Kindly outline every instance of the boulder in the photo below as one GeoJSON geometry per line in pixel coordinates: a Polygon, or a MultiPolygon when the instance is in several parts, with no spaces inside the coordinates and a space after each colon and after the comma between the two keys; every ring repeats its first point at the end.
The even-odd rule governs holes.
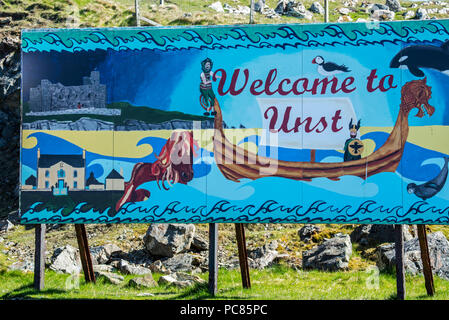
{"type": "Polygon", "coordinates": [[[386,5],[389,9],[390,11],[397,12],[403,10],[399,1],[400,0],[386,0],[385,6],[386,5]]]}
{"type": "Polygon", "coordinates": [[[155,256],[172,257],[178,253],[184,252],[190,248],[195,232],[195,228],[193,224],[152,224],[148,229],[143,239],[145,248],[150,254],[155,256]]]}
{"type": "Polygon", "coordinates": [[[123,253],[122,249],[116,245],[111,243],[110,244],[106,244],[101,246],[93,247],[90,250],[93,264],[105,264],[109,262],[111,258],[114,254],[123,253]]]}
{"type": "Polygon", "coordinates": [[[152,273],[150,269],[146,268],[145,267],[132,264],[125,260],[121,259],[118,264],[118,268],[123,274],[140,275],[147,275],[152,273]]]}
{"type": "Polygon", "coordinates": [[[344,16],[340,16],[337,20],[338,23],[346,22],[350,22],[354,20],[349,16],[347,15],[342,15],[344,16]]]}
{"type": "Polygon", "coordinates": [[[208,7],[210,8],[217,12],[222,13],[224,12],[223,6],[221,2],[219,1],[213,3],[208,7]]]}
{"type": "Polygon", "coordinates": [[[253,260],[250,263],[250,267],[256,269],[262,269],[266,267],[271,265],[276,258],[277,258],[279,254],[277,250],[278,245],[277,241],[273,241],[268,244],[266,244],[261,247],[254,250],[248,252],[248,256],[253,260]]]}
{"type": "Polygon", "coordinates": [[[368,12],[371,14],[373,14],[374,11],[379,10],[389,10],[389,7],[387,5],[379,4],[373,4],[368,7],[368,12]]]}
{"type": "Polygon", "coordinates": [[[162,261],[163,264],[166,269],[172,272],[185,271],[190,271],[195,268],[194,267],[193,265],[194,257],[192,254],[185,253],[183,254],[179,254],[167,259],[162,261]]]}
{"type": "Polygon", "coordinates": [[[209,249],[209,245],[208,241],[204,239],[200,236],[199,235],[195,235],[193,238],[191,245],[191,249],[193,249],[197,251],[206,251],[209,249]]]}
{"type": "Polygon", "coordinates": [[[52,257],[51,258],[51,262],[50,269],[60,273],[67,273],[69,274],[80,273],[81,269],[81,264],[78,249],[75,248],[67,244],[66,246],[55,249],[52,257]]]}
{"type": "Polygon", "coordinates": [[[154,261],[151,265],[150,263],[149,268],[153,273],[158,273],[167,274],[171,272],[167,270],[160,260],[156,260],[158,261],[154,261]]]}
{"type": "Polygon", "coordinates": [[[93,270],[99,272],[111,272],[115,271],[115,268],[113,266],[104,264],[95,264],[97,265],[93,265],[93,270]]]}
{"type": "Polygon", "coordinates": [[[351,11],[350,9],[346,8],[342,7],[344,8],[340,8],[339,7],[338,12],[343,15],[348,15],[351,11]]]}
{"type": "MultiPolygon", "coordinates": [[[[442,232],[436,232],[427,235],[429,251],[432,268],[433,273],[449,281],[449,242],[442,232]]],[[[414,238],[405,242],[404,243],[404,263],[406,272],[414,275],[422,273],[423,268],[422,265],[420,249],[418,238],[414,238]]],[[[380,270],[392,270],[395,266],[395,243],[378,246],[377,251],[377,264],[380,270]]]]}
{"type": "Polygon", "coordinates": [[[428,19],[430,18],[428,13],[426,9],[422,8],[418,8],[415,14],[415,19],[424,20],[424,19],[428,19]]]}
{"type": "Polygon", "coordinates": [[[322,244],[310,250],[303,252],[303,259],[302,264],[304,269],[314,269],[330,271],[334,271],[347,269],[350,257],[352,253],[352,246],[349,235],[345,235],[340,233],[329,239],[325,239],[322,244]]]}
{"type": "Polygon", "coordinates": [[[33,272],[34,270],[34,262],[30,260],[26,260],[24,261],[19,261],[12,264],[8,267],[8,270],[15,271],[29,272],[33,272]]]}
{"type": "Polygon", "coordinates": [[[158,281],[158,285],[174,286],[178,287],[183,288],[195,285],[196,284],[204,284],[207,282],[205,281],[199,277],[194,275],[190,275],[186,273],[181,272],[177,272],[169,275],[161,276],[158,281]]]}
{"type": "Polygon", "coordinates": [[[263,12],[265,8],[265,0],[258,0],[258,1],[254,3],[254,11],[256,12],[263,13],[263,12]]]}
{"type": "Polygon", "coordinates": [[[387,10],[374,10],[376,11],[372,11],[370,17],[375,20],[382,21],[390,21],[394,20],[395,16],[395,14],[393,11],[387,10]]]}
{"type": "Polygon", "coordinates": [[[410,10],[406,12],[403,15],[404,19],[411,19],[415,17],[415,12],[410,10]]]}
{"type": "Polygon", "coordinates": [[[309,9],[312,13],[315,13],[323,15],[325,13],[324,10],[324,9],[320,2],[313,2],[309,9]]]}
{"type": "Polygon", "coordinates": [[[95,271],[95,277],[98,279],[103,279],[107,282],[113,284],[118,285],[124,281],[124,277],[120,275],[110,272],[99,271],[95,271]]]}
{"type": "Polygon", "coordinates": [[[14,229],[14,224],[12,223],[8,220],[3,220],[1,221],[0,222],[0,232],[6,232],[10,231],[14,229]]]}
{"type": "MultiPolygon", "coordinates": [[[[384,225],[376,224],[374,225],[360,225],[356,227],[350,235],[352,242],[358,243],[362,245],[370,245],[386,243],[395,241],[395,229],[394,225],[384,225]]],[[[403,230],[403,235],[404,241],[407,241],[413,238],[413,237],[406,226],[403,230]]]]}
{"type": "Polygon", "coordinates": [[[151,274],[148,274],[143,277],[139,277],[131,279],[128,283],[128,286],[140,289],[145,288],[150,288],[158,286],[157,282],[154,280],[151,274]]]}
{"type": "Polygon", "coordinates": [[[304,226],[298,231],[298,234],[300,238],[301,241],[308,242],[312,239],[312,236],[320,232],[320,227],[316,225],[308,224],[304,226]]]}

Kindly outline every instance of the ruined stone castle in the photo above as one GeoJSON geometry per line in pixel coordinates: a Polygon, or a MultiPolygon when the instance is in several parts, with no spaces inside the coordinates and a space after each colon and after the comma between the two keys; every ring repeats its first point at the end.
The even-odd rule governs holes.
{"type": "Polygon", "coordinates": [[[78,86],[65,86],[60,83],[52,83],[46,79],[41,80],[41,84],[34,88],[30,88],[30,97],[29,104],[31,112],[45,112],[72,109],[97,108],[106,108],[106,85],[100,83],[100,73],[97,71],[92,71],[89,77],[83,77],[83,84],[78,86]]]}

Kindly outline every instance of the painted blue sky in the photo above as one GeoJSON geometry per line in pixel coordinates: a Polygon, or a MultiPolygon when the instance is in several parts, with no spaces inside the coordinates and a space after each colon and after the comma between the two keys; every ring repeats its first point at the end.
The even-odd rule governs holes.
{"type": "MultiPolygon", "coordinates": [[[[354,77],[357,89],[351,94],[339,93],[331,96],[345,96],[350,97],[358,118],[362,119],[364,126],[393,126],[399,109],[401,84],[416,78],[407,70],[389,68],[390,59],[401,49],[400,45],[384,44],[364,46],[338,46],[327,48],[254,48],[187,50],[163,52],[145,49],[141,50],[95,50],[70,53],[65,51],[36,52],[24,53],[24,101],[28,100],[30,88],[36,86],[42,78],[68,85],[79,85],[83,76],[89,75],[91,70],[99,70],[101,75],[101,82],[107,85],[107,102],[127,101],[136,106],[145,106],[200,115],[203,111],[199,105],[199,87],[201,68],[200,62],[208,56],[214,63],[213,71],[221,68],[227,71],[227,85],[235,69],[249,69],[249,82],[242,94],[235,96],[228,95],[222,96],[217,95],[217,81],[213,87],[224,113],[224,119],[230,126],[262,127],[261,114],[256,99],[265,95],[254,97],[248,90],[253,80],[260,79],[264,80],[271,69],[277,68],[278,74],[274,87],[284,78],[294,80],[305,77],[311,80],[324,77],[317,72],[317,65],[310,62],[319,54],[324,60],[346,65],[352,71],[337,76],[340,84],[348,75],[354,77]],[[393,75],[396,88],[385,93],[378,90],[369,94],[366,89],[367,77],[372,69],[377,69],[377,84],[382,76],[389,74],[393,75]]],[[[427,117],[420,119],[410,116],[410,125],[432,125],[449,123],[447,91],[449,93],[449,77],[439,72],[426,69],[427,82],[432,88],[431,104],[436,107],[436,112],[431,118],[427,117]]],[[[297,98],[312,96],[309,92],[297,98]]],[[[315,96],[328,97],[332,95],[326,94],[315,96]]],[[[244,79],[240,76],[238,84],[244,79]]]]}

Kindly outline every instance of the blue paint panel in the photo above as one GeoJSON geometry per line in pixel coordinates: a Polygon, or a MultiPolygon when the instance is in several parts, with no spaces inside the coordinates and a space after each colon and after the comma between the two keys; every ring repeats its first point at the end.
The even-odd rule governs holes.
{"type": "Polygon", "coordinates": [[[354,223],[449,224],[449,188],[446,184],[446,159],[449,155],[448,131],[449,19],[379,23],[374,29],[366,24],[263,25],[202,27],[25,30],[22,34],[22,88],[23,112],[21,162],[21,210],[23,223],[126,223],[177,222],[354,223]],[[213,110],[205,101],[213,94],[217,100],[213,110]],[[213,62],[211,70],[205,66],[207,57],[213,62]],[[363,145],[362,155],[357,151],[363,145]]]}

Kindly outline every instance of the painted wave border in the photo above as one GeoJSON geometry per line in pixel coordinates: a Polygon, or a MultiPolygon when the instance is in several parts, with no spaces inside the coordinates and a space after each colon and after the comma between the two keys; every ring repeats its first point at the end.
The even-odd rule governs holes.
{"type": "Polygon", "coordinates": [[[449,19],[436,20],[353,23],[327,24],[289,24],[239,25],[176,27],[133,27],[111,28],[57,29],[22,29],[22,51],[26,53],[35,52],[64,51],[73,52],[93,50],[141,50],[145,49],[167,51],[198,49],[226,49],[243,47],[247,48],[252,47],[258,48],[273,47],[314,47],[343,45],[360,46],[364,45],[405,42],[417,42],[425,40],[431,41],[434,39],[425,39],[424,34],[444,36],[449,36],[449,19]]]}

